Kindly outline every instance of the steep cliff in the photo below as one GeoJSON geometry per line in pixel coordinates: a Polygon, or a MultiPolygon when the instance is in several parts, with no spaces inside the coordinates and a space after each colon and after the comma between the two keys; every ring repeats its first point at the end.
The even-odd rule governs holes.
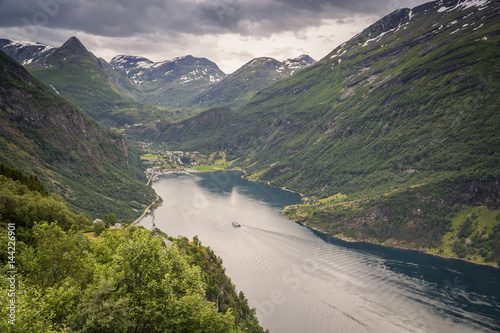
{"type": "Polygon", "coordinates": [[[96,215],[113,212],[122,219],[128,219],[138,215],[137,210],[150,201],[152,197],[152,190],[144,185],[145,180],[136,165],[138,160],[131,155],[123,138],[119,135],[103,129],[86,115],[31,76],[24,68],[1,52],[0,60],[0,162],[19,169],[37,174],[49,190],[58,192],[74,210],[84,211],[90,215],[96,215]]]}

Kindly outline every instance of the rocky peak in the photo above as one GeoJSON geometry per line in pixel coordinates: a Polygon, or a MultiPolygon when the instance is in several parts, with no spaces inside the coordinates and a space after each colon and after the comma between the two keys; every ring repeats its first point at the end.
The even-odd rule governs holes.
{"type": "Polygon", "coordinates": [[[85,47],[76,36],[72,36],[59,48],[64,49],[66,48],[71,49],[78,49],[82,51],[88,51],[85,47]]]}
{"type": "Polygon", "coordinates": [[[73,37],[69,38],[57,51],[61,56],[65,56],[86,55],[90,53],[80,41],[79,39],[73,36],[73,37]]]}
{"type": "Polygon", "coordinates": [[[42,64],[39,64],[40,60],[42,60],[49,55],[55,51],[55,48],[51,46],[37,42],[33,42],[15,41],[7,39],[0,39],[0,49],[7,54],[7,55],[23,65],[31,68],[36,67],[42,67],[42,64]]]}
{"type": "Polygon", "coordinates": [[[315,63],[316,62],[314,59],[307,55],[302,55],[298,57],[293,59],[288,59],[283,62],[283,67],[291,71],[290,75],[291,75],[300,70],[306,67],[315,63]]]}
{"type": "Polygon", "coordinates": [[[120,55],[113,57],[110,63],[113,67],[118,68],[124,69],[141,68],[148,68],[152,67],[155,63],[148,59],[144,57],[137,56],[123,55],[120,55]]]}

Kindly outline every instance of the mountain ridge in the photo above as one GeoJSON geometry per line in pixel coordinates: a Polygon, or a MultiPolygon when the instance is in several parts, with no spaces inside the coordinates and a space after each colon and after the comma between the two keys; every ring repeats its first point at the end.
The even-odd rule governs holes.
{"type": "Polygon", "coordinates": [[[120,73],[114,70],[112,66],[103,59],[97,57],[92,53],[75,37],[70,37],[61,47],[45,47],[50,51],[38,54],[30,43],[22,43],[3,40],[4,46],[0,43],[0,49],[7,49],[9,53],[15,60],[25,63],[25,67],[38,79],[83,110],[93,118],[107,125],[116,126],[130,125],[144,121],[155,121],[161,117],[168,118],[174,117],[174,113],[168,109],[150,105],[136,100],[131,92],[134,88],[128,79],[120,73]]]}
{"type": "Polygon", "coordinates": [[[42,64],[36,64],[42,59],[44,59],[53,52],[55,51],[55,47],[44,44],[37,42],[24,42],[14,41],[7,39],[0,39],[0,49],[6,53],[6,54],[20,63],[24,66],[37,66],[42,67],[42,64]]]}
{"type": "Polygon", "coordinates": [[[154,62],[144,57],[120,55],[113,58],[110,63],[114,69],[122,72],[132,83],[134,88],[131,92],[137,99],[151,104],[171,107],[178,106],[184,106],[186,99],[195,94],[207,89],[221,80],[226,76],[215,63],[205,58],[199,58],[189,55],[159,62],[154,62]]]}
{"type": "MultiPolygon", "coordinates": [[[[129,55],[116,55],[109,63],[103,59],[95,57],[76,37],[72,37],[59,47],[54,47],[38,43],[13,41],[5,39],[0,40],[0,48],[17,61],[24,64],[34,75],[90,114],[94,118],[107,123],[121,126],[142,122],[138,116],[128,111],[143,108],[151,110],[153,105],[175,107],[184,109],[193,107],[200,110],[215,106],[238,106],[247,101],[260,90],[277,80],[287,77],[315,62],[315,60],[306,55],[281,61],[264,57],[252,59],[235,72],[228,75],[221,71],[216,64],[205,58],[199,58],[188,55],[158,62],[154,62],[144,57],[129,55]],[[96,89],[85,89],[84,84],[94,85],[96,89]],[[130,99],[151,105],[140,106],[130,99]],[[95,96],[97,90],[102,91],[102,97],[95,96]],[[67,74],[68,66],[76,66],[67,74]],[[117,115],[116,108],[125,110],[117,115]]],[[[154,121],[161,120],[161,110],[153,112],[157,117],[147,117],[147,112],[142,114],[143,120],[154,121]]],[[[174,114],[165,113],[168,119],[173,119],[174,114]]]]}
{"type": "Polygon", "coordinates": [[[207,91],[203,92],[198,96],[193,99],[192,104],[206,107],[227,106],[239,106],[250,100],[253,96],[266,87],[277,81],[292,75],[296,72],[305,68],[315,63],[315,60],[305,54],[301,56],[281,62],[273,58],[267,57],[261,57],[253,59],[245,64],[233,73],[227,76],[216,85],[207,91]]]}

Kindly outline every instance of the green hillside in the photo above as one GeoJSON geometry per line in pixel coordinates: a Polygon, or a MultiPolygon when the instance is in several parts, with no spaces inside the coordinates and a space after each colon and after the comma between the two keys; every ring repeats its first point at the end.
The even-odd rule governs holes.
{"type": "Polygon", "coordinates": [[[27,66],[33,76],[50,87],[58,94],[62,96],[83,110],[94,119],[107,125],[120,126],[144,122],[151,122],[161,119],[173,119],[173,111],[167,108],[152,106],[135,100],[130,92],[135,89],[130,80],[115,70],[104,59],[99,59],[86,49],[76,37],[71,37],[68,41],[58,48],[44,60],[43,66],[37,63],[33,67],[27,66]]]}
{"type": "Polygon", "coordinates": [[[138,154],[128,147],[121,135],[102,128],[93,120],[35,79],[22,67],[4,54],[0,52],[0,132],[0,163],[17,168],[24,172],[36,174],[47,189],[62,196],[72,210],[81,211],[94,218],[100,217],[105,213],[114,213],[121,219],[128,220],[140,215],[140,211],[154,199],[154,191],[145,185],[146,181],[138,154]]]}
{"type": "MultiPolygon", "coordinates": [[[[259,137],[255,135],[255,128],[246,125],[238,128],[239,138],[243,148],[253,145],[256,139],[265,140],[264,146],[259,144],[252,159],[248,160],[244,150],[240,158],[245,166],[258,162],[250,171],[266,171],[260,177],[282,187],[293,182],[294,188],[324,197],[340,192],[351,193],[370,190],[376,192],[394,187],[411,185],[451,175],[464,174],[482,177],[486,174],[498,177],[499,117],[498,109],[499,97],[492,80],[499,74],[498,53],[498,11],[477,12],[481,16],[489,13],[488,19],[479,20],[451,36],[457,25],[444,30],[436,31],[435,24],[446,25],[469,14],[473,9],[442,15],[438,13],[424,13],[422,7],[407,24],[407,28],[385,35],[377,42],[363,46],[383,26],[387,29],[396,29],[408,19],[409,10],[403,10],[395,13],[368,29],[345,45],[333,51],[317,65],[262,92],[239,112],[243,118],[258,119],[259,137]]],[[[238,157],[242,148],[231,150],[238,157]]]]}
{"type": "Polygon", "coordinates": [[[196,106],[208,107],[229,106],[235,107],[243,105],[256,95],[259,91],[281,79],[290,76],[297,71],[310,64],[314,63],[313,59],[305,55],[295,59],[290,59],[285,62],[280,62],[272,58],[263,57],[254,59],[244,65],[239,69],[224,79],[208,91],[204,91],[194,98],[191,103],[196,106]]]}
{"type": "Polygon", "coordinates": [[[314,220],[314,214],[323,214],[318,228],[336,234],[347,233],[353,237],[384,242],[393,238],[412,247],[438,247],[457,211],[450,209],[458,203],[458,211],[468,205],[486,205],[494,211],[500,208],[498,181],[500,177],[500,131],[499,92],[496,78],[500,77],[499,56],[500,10],[499,1],[457,5],[457,1],[440,2],[436,1],[411,9],[401,9],[387,16],[337,48],[316,64],[261,91],[243,107],[229,112],[223,117],[206,117],[211,129],[218,127],[222,131],[203,130],[203,114],[191,120],[165,127],[162,138],[177,148],[225,149],[234,166],[243,167],[252,178],[304,193],[313,203],[307,212],[300,209],[297,219],[307,223],[314,220]],[[355,206],[361,221],[354,230],[349,229],[349,213],[341,218],[336,213],[342,202],[317,201],[322,198],[331,198],[340,192],[348,210],[355,206]],[[380,208],[387,202],[398,197],[401,192],[409,200],[407,208],[390,212],[380,208]],[[426,229],[422,237],[405,237],[403,233],[384,231],[408,229],[406,235],[412,235],[410,226],[426,229]],[[472,183],[489,194],[481,198],[467,190],[472,183]],[[438,210],[420,217],[410,214],[408,210],[428,210],[435,206],[438,210]],[[445,189],[454,189],[471,200],[460,200],[445,189]],[[379,212],[372,221],[369,217],[374,209],[379,212]],[[196,126],[200,131],[185,131],[196,126]]]}

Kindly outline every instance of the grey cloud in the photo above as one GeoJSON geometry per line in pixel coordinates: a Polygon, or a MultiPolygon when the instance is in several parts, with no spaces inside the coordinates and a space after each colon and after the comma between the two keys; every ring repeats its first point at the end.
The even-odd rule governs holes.
{"type": "Polygon", "coordinates": [[[0,27],[24,27],[27,31],[31,28],[39,26],[69,30],[76,30],[95,35],[110,37],[124,37],[152,33],[205,35],[231,32],[246,35],[268,36],[274,33],[286,31],[299,31],[306,27],[319,25],[322,19],[343,19],[356,14],[373,14],[377,12],[384,14],[401,7],[424,2],[417,0],[235,0],[110,0],[105,1],[97,0],[0,0],[0,27]]]}

